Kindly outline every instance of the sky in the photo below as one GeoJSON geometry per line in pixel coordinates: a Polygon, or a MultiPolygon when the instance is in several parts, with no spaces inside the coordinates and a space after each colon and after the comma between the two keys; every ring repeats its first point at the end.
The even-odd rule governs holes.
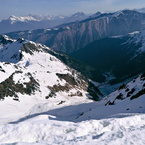
{"type": "Polygon", "coordinates": [[[67,15],[72,14],[77,12],[94,13],[98,12],[99,11],[103,12],[110,11],[115,11],[124,9],[128,9],[141,8],[145,7],[145,0],[0,0],[0,20],[5,19],[12,15],[18,16],[22,16],[30,14],[49,15],[67,15]]]}

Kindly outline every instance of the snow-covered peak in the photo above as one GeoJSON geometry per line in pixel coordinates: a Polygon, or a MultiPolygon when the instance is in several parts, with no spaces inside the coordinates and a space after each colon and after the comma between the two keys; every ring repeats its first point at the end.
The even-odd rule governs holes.
{"type": "Polygon", "coordinates": [[[39,21],[37,22],[41,21],[46,20],[52,20],[56,18],[53,16],[51,16],[47,15],[49,16],[38,15],[32,14],[34,15],[30,14],[26,15],[28,16],[17,16],[11,15],[8,19],[11,23],[12,24],[16,23],[17,22],[24,22],[35,21],[39,21]]]}
{"type": "Polygon", "coordinates": [[[45,51],[50,49],[49,48],[43,45],[35,43],[31,41],[26,40],[22,38],[17,39],[19,40],[14,40],[5,35],[2,36],[3,39],[0,39],[1,43],[0,56],[0,61],[4,62],[15,63],[19,62],[21,59],[23,55],[24,58],[24,54],[22,53],[28,53],[26,54],[32,55],[36,52],[47,52],[45,51]]]}
{"type": "Polygon", "coordinates": [[[15,41],[16,40],[12,39],[6,35],[0,35],[0,48],[3,48],[4,45],[11,43],[15,41]]]}
{"type": "Polygon", "coordinates": [[[15,16],[13,15],[9,17],[9,19],[11,22],[11,24],[18,22],[22,22],[35,21],[41,21],[39,19],[35,18],[31,15],[25,16],[15,16]]]}
{"type": "Polygon", "coordinates": [[[14,41],[15,40],[6,35],[0,35],[0,40],[2,40],[2,39],[14,41]]]}
{"type": "Polygon", "coordinates": [[[3,62],[14,63],[18,62],[21,58],[21,55],[20,50],[25,41],[26,40],[20,40],[19,38],[16,42],[16,40],[10,41],[7,36],[5,34],[5,38],[7,38],[8,40],[3,41],[1,45],[2,47],[0,50],[0,61],[3,62]]]}

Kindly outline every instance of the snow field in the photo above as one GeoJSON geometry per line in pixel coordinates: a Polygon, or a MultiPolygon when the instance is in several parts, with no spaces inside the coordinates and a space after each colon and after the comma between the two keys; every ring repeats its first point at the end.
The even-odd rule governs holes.
{"type": "Polygon", "coordinates": [[[76,145],[87,144],[97,145],[96,144],[102,145],[106,144],[111,145],[119,145],[128,144],[126,145],[135,144],[141,145],[145,144],[144,134],[145,132],[145,115],[137,115],[129,117],[121,118],[115,118],[99,120],[91,120],[78,123],[77,123],[49,120],[49,115],[40,115],[32,119],[29,119],[26,121],[15,124],[5,124],[1,126],[0,127],[0,142],[3,143],[8,143],[25,142],[25,144],[30,143],[32,144],[37,143],[41,144],[45,143],[49,145],[56,144],[69,144],[71,145],[78,144],[76,145]]]}

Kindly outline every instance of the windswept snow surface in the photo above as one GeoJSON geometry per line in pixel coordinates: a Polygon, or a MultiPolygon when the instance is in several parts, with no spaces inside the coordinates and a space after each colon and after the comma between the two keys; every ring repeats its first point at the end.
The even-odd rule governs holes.
{"type": "MultiPolygon", "coordinates": [[[[0,143],[4,145],[12,144],[17,145],[55,145],[59,144],[64,145],[112,145],[129,145],[133,144],[141,145],[145,144],[145,140],[144,136],[145,132],[145,115],[142,113],[145,111],[145,107],[139,108],[144,103],[140,104],[140,102],[145,102],[145,96],[142,96],[139,101],[138,99],[130,102],[130,111],[125,109],[125,105],[121,110],[121,107],[125,102],[120,105],[104,106],[104,102],[92,102],[80,104],[76,102],[72,103],[72,99],[68,104],[66,104],[70,106],[60,105],[53,100],[45,101],[47,100],[30,98],[27,100],[23,100],[20,102],[14,102],[8,99],[4,102],[1,102],[1,107],[0,114],[1,118],[0,129],[0,143]],[[140,114],[135,112],[135,108],[142,110],[140,114]],[[9,115],[9,120],[3,118],[6,114],[9,115]],[[17,120],[12,120],[17,117],[17,120]],[[123,111],[124,109],[124,113],[120,113],[123,111]],[[133,111],[135,113],[129,113],[133,111]]],[[[77,98],[78,102],[81,101],[77,98]]]]}
{"type": "Polygon", "coordinates": [[[5,133],[6,134],[1,134],[0,139],[4,142],[10,142],[8,143],[16,142],[20,142],[14,144],[20,144],[18,145],[27,144],[40,144],[54,145],[58,144],[73,145],[77,144],[78,145],[83,145],[88,144],[95,145],[99,144],[100,145],[121,145],[128,144],[126,145],[135,144],[141,145],[145,144],[144,134],[145,132],[145,128],[144,124],[145,120],[145,116],[143,115],[137,115],[133,117],[124,118],[120,118],[104,120],[92,120],[75,124],[75,123],[66,122],[50,121],[48,116],[44,115],[46,116],[40,116],[32,120],[17,124],[12,124],[14,125],[9,124],[1,126],[0,129],[4,131],[5,133]],[[19,143],[22,142],[24,143],[19,143]]]}

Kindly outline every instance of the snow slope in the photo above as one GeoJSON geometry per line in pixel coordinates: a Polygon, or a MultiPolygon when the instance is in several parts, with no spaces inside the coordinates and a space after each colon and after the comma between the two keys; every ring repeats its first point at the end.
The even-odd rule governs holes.
{"type": "MultiPolygon", "coordinates": [[[[61,106],[61,104],[68,105],[72,102],[75,104],[85,102],[91,101],[88,98],[90,93],[87,89],[94,89],[93,87],[89,87],[89,83],[87,79],[86,79],[78,72],[72,69],[67,66],[54,56],[50,54],[51,50],[46,46],[22,39],[14,40],[9,41],[8,37],[4,36],[1,41],[2,47],[0,50],[0,92],[1,107],[3,108],[2,105],[7,106],[11,106],[6,108],[7,112],[12,112],[12,116],[15,120],[17,118],[16,116],[20,114],[26,115],[25,112],[29,114],[29,109],[35,105],[40,103],[41,101],[45,102],[49,101],[55,106],[61,106]],[[8,100],[12,101],[12,104],[18,104],[16,105],[9,105],[9,102],[6,101],[8,100]],[[28,111],[21,101],[28,106],[28,111]],[[17,112],[17,114],[13,114],[13,109],[17,112]],[[2,43],[6,41],[7,43],[2,43]]],[[[9,114],[4,113],[2,118],[6,118],[9,120],[9,114]]]]}
{"type": "Polygon", "coordinates": [[[12,143],[20,145],[25,145],[29,144],[34,145],[40,144],[38,145],[54,145],[59,144],[68,145],[68,144],[72,145],[76,144],[77,145],[82,145],[82,144],[86,145],[88,144],[95,145],[97,144],[102,145],[106,144],[107,145],[121,145],[128,144],[126,145],[134,144],[143,145],[145,142],[144,136],[145,130],[144,124],[145,120],[145,115],[137,115],[130,117],[99,120],[92,120],[75,124],[75,123],[54,121],[49,120],[49,116],[45,115],[41,115],[43,116],[36,117],[35,119],[27,121],[17,124],[9,124],[1,126],[0,129],[4,131],[1,133],[0,139],[3,144],[12,144],[12,143]]]}
{"type": "MultiPolygon", "coordinates": [[[[39,99],[39,103],[31,100],[34,106],[33,107],[26,100],[19,102],[12,103],[12,100],[6,99],[2,107],[5,110],[0,110],[0,115],[3,116],[7,113],[8,106],[5,106],[6,104],[11,106],[11,110],[9,113],[9,118],[13,118],[12,109],[16,115],[16,110],[21,108],[23,113],[26,115],[23,118],[19,113],[17,120],[11,120],[2,119],[0,125],[0,140],[1,144],[32,145],[55,145],[59,144],[68,145],[68,144],[73,145],[89,145],[87,144],[96,145],[96,144],[103,145],[122,145],[126,144],[128,145],[135,144],[141,145],[145,144],[144,134],[145,132],[145,106],[144,108],[145,95],[142,95],[136,99],[130,100],[130,98],[127,98],[122,101],[118,102],[114,105],[109,105],[105,106],[106,102],[110,99],[110,100],[115,96],[111,95],[99,102],[88,102],[80,104],[75,104],[76,102],[69,101],[68,107],[63,104],[59,105],[61,106],[55,104],[52,100],[47,102],[39,99]],[[28,109],[29,114],[25,114],[24,110],[28,109]]],[[[134,83],[129,83],[129,88],[133,86],[134,83]]]]}
{"type": "Polygon", "coordinates": [[[104,145],[129,145],[133,144],[141,145],[145,144],[144,134],[145,132],[145,108],[144,104],[145,100],[145,74],[141,75],[126,85],[123,85],[114,92],[99,101],[95,102],[89,99],[88,96],[89,92],[87,92],[88,83],[79,73],[63,64],[62,62],[48,52],[52,50],[43,45],[21,39],[6,42],[10,39],[5,36],[1,42],[0,57],[0,99],[0,144],[5,145],[55,145],[59,144],[64,145],[97,145],[95,144],[104,145]]]}
{"type": "Polygon", "coordinates": [[[8,81],[8,78],[13,80],[10,80],[15,84],[19,84],[23,85],[23,89],[30,81],[32,81],[36,83],[33,85],[37,85],[37,95],[42,96],[47,96],[54,85],[57,90],[56,92],[60,90],[63,92],[64,91],[60,88],[66,85],[67,85],[67,87],[66,92],[70,91],[70,93],[75,93],[76,91],[74,90],[81,91],[82,89],[82,95],[86,88],[87,90],[87,83],[86,81],[82,79],[81,75],[74,70],[68,67],[55,57],[48,53],[48,51],[52,51],[48,48],[40,44],[37,44],[33,42],[24,40],[25,39],[18,39],[17,41],[15,40],[8,44],[4,45],[3,46],[0,50],[0,58],[1,64],[0,62],[1,69],[1,83],[3,83],[2,81],[8,81]],[[79,84],[83,84],[85,86],[77,85],[79,84]]]}

